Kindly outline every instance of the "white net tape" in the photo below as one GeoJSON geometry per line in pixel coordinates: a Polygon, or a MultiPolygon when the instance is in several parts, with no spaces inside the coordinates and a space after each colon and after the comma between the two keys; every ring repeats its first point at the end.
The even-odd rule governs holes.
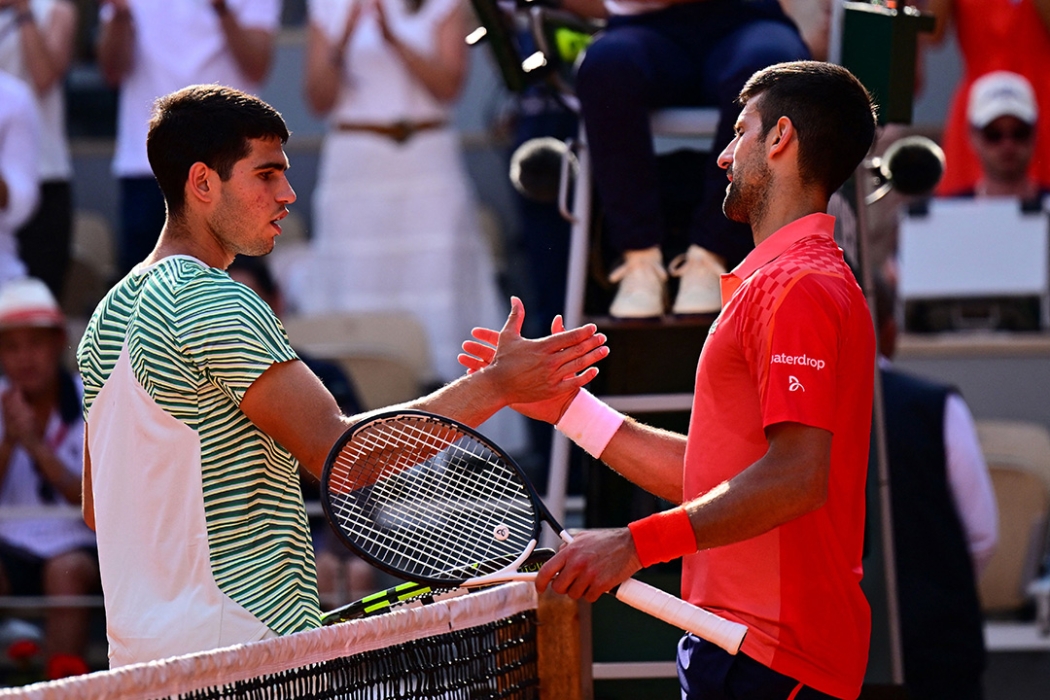
{"type": "Polygon", "coordinates": [[[125,700],[152,700],[272,674],[459,630],[468,629],[537,608],[537,595],[533,584],[523,582],[503,585],[425,606],[352,621],[279,638],[118,668],[113,670],[18,688],[0,690],[0,698],[19,698],[27,700],[84,700],[88,699],[125,700]]]}

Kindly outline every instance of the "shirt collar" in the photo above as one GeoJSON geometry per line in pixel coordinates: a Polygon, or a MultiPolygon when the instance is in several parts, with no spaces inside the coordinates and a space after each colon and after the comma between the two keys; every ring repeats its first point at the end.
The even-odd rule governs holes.
{"type": "Polygon", "coordinates": [[[788,248],[800,240],[815,235],[824,235],[833,239],[835,217],[824,213],[815,213],[803,217],[783,226],[762,242],[732,271],[721,276],[721,295],[723,307],[742,284],[756,271],[779,256],[788,248]]]}

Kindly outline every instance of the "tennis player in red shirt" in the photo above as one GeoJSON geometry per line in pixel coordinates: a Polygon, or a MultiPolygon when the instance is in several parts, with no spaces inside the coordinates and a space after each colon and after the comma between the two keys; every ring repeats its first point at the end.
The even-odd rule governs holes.
{"type": "MultiPolygon", "coordinates": [[[[871,613],[860,587],[866,479],[875,359],[874,333],[866,301],[832,236],[834,219],[825,213],[830,195],[842,185],[869,151],[875,132],[875,108],[867,91],[849,71],[828,63],[797,62],[776,65],[756,73],[742,89],[735,137],[719,157],[729,180],[723,210],[728,218],[752,225],[756,249],[722,281],[723,307],[700,354],[689,436],[654,429],[624,417],[582,390],[571,399],[516,407],[527,415],[552,422],[579,445],[640,486],[680,507],[631,523],[628,528],[583,532],[541,569],[536,586],[592,601],[645,566],[683,556],[683,598],[749,627],[740,655],[732,656],[707,642],[686,634],[679,646],[678,667],[684,698],[755,698],[768,699],[857,698],[862,685],[868,654],[871,613]]],[[[460,360],[469,367],[482,367],[492,352],[492,331],[478,330],[460,360]]]]}

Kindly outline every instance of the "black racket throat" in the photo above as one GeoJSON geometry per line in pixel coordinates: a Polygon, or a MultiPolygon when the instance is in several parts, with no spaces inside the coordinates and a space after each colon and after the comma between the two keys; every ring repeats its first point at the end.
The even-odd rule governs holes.
{"type": "Polygon", "coordinates": [[[542,521],[547,521],[557,532],[561,530],[518,465],[504,451],[475,430],[455,420],[418,410],[398,410],[379,413],[350,427],[331,448],[322,475],[321,500],[325,515],[343,543],[364,560],[394,576],[438,587],[460,586],[467,581],[518,568],[539,539],[542,521]]]}

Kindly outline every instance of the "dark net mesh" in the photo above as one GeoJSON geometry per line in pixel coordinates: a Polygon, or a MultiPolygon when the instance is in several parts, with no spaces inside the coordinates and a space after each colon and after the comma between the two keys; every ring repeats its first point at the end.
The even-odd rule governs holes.
{"type": "Polygon", "coordinates": [[[430,700],[534,699],[539,697],[536,639],[536,610],[529,610],[510,617],[474,627],[285,671],[209,688],[178,696],[182,700],[430,700]]]}

